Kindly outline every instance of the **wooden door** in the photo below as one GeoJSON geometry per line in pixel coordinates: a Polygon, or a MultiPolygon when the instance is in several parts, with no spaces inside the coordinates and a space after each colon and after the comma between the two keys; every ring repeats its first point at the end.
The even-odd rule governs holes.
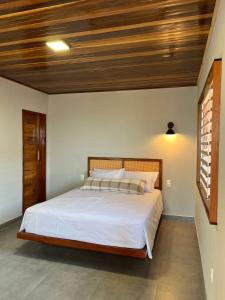
{"type": "Polygon", "coordinates": [[[23,110],[22,114],[23,114],[23,175],[23,212],[29,207],[33,205],[46,200],[46,115],[34,112],[23,110]]]}

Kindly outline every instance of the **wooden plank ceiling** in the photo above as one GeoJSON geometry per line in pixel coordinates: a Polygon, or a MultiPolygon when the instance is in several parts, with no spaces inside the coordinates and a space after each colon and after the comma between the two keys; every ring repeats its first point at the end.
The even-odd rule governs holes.
{"type": "Polygon", "coordinates": [[[49,1],[41,0],[2,0],[0,4],[0,75],[11,79],[50,94],[74,92],[158,88],[196,85],[197,80],[211,22],[215,1],[211,0],[91,0],[64,1],[54,0],[49,1]],[[70,52],[56,53],[46,47],[46,41],[62,39],[71,46],[70,52]]]}

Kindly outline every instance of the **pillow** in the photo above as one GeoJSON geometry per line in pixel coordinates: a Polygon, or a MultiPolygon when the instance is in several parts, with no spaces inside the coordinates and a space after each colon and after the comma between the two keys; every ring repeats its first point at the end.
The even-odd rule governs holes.
{"type": "Polygon", "coordinates": [[[132,194],[138,194],[143,195],[144,193],[144,188],[145,182],[144,180],[134,179],[112,179],[98,178],[88,177],[84,182],[83,186],[79,189],[85,190],[89,190],[108,191],[115,191],[124,192],[132,194]]]}
{"type": "Polygon", "coordinates": [[[125,178],[134,179],[138,179],[145,180],[146,182],[144,189],[145,192],[150,192],[154,190],[155,183],[157,179],[159,172],[150,172],[132,171],[125,171],[123,177],[125,178]]]}
{"type": "Polygon", "coordinates": [[[94,170],[90,172],[91,177],[98,178],[114,179],[118,179],[123,177],[125,169],[124,168],[122,169],[94,169],[94,170]]]}

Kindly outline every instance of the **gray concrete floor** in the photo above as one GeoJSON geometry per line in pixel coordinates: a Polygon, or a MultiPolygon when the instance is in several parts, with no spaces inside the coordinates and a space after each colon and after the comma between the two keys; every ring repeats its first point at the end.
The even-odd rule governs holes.
{"type": "Polygon", "coordinates": [[[160,225],[153,253],[154,260],[141,260],[97,253],[47,246],[36,243],[17,240],[16,233],[20,225],[18,221],[0,230],[0,300],[6,300],[60,299],[65,300],[101,300],[105,299],[110,300],[187,300],[205,300],[203,279],[198,246],[194,224],[169,220],[163,220],[160,225]]]}

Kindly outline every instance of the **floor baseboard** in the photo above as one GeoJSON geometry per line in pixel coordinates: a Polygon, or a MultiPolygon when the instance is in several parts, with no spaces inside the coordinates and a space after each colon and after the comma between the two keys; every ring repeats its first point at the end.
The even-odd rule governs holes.
{"type": "Polygon", "coordinates": [[[166,214],[162,216],[163,219],[168,220],[180,221],[185,222],[194,223],[194,217],[180,216],[170,215],[166,215],[166,214]]]}
{"type": "Polygon", "coordinates": [[[11,224],[16,222],[22,218],[22,214],[21,216],[15,218],[4,223],[0,224],[0,230],[10,225],[11,224]]]}

